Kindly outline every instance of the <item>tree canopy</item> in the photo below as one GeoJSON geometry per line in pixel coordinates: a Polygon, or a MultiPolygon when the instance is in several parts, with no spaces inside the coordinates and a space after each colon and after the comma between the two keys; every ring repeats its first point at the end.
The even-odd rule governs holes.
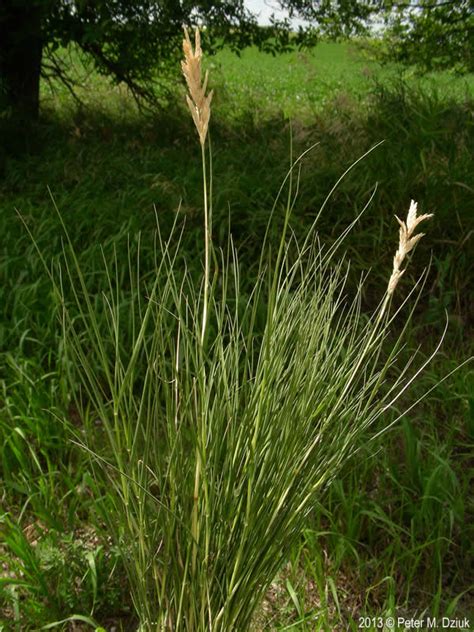
{"type": "Polygon", "coordinates": [[[321,36],[341,37],[372,32],[385,26],[388,45],[387,54],[405,63],[415,63],[428,69],[455,65],[461,71],[473,71],[473,0],[413,0],[397,2],[392,0],[280,0],[278,4],[287,11],[290,17],[298,16],[306,19],[308,26],[291,34],[290,20],[281,18],[275,12],[269,26],[262,28],[242,0],[2,0],[0,7],[0,104],[26,117],[35,117],[38,111],[40,76],[52,73],[67,82],[69,77],[58,49],[74,44],[93,61],[97,71],[127,85],[137,97],[152,100],[159,82],[171,68],[177,68],[183,26],[203,25],[206,29],[206,47],[209,53],[225,45],[236,52],[251,44],[273,53],[297,46],[314,45],[321,36]]]}
{"type": "Polygon", "coordinates": [[[335,36],[361,34],[366,35],[370,33],[383,38],[385,46],[382,50],[386,59],[416,66],[422,71],[427,71],[452,68],[461,73],[474,72],[474,0],[339,0],[335,2],[331,0],[282,0],[279,4],[285,7],[292,16],[297,15],[306,19],[316,26],[317,30],[326,34],[335,36]]]}

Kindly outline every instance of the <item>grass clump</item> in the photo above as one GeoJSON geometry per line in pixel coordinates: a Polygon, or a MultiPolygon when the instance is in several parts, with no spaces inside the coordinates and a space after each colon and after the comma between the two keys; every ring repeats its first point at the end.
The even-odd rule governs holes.
{"type": "MultiPolygon", "coordinates": [[[[187,70],[192,60],[194,93],[188,101],[202,146],[204,194],[204,273],[182,263],[182,232],[176,226],[166,240],[157,229],[154,269],[140,272],[140,245],[127,244],[128,273],[119,268],[116,250],[104,258],[103,277],[83,271],[72,242],[67,236],[62,265],[53,279],[63,326],[63,365],[74,393],[84,429],[75,439],[101,468],[95,469],[100,487],[104,471],[107,475],[105,517],[122,553],[141,630],[148,632],[159,630],[247,630],[274,577],[297,546],[316,500],[335,478],[346,460],[358,450],[372,428],[417,376],[408,377],[411,361],[396,371],[400,338],[386,351],[382,347],[401,309],[390,315],[389,307],[403,258],[415,246],[414,227],[427,216],[416,217],[416,205],[411,205],[406,224],[401,222],[400,242],[388,288],[376,310],[368,317],[361,314],[361,287],[352,298],[346,288],[347,264],[334,258],[343,238],[324,249],[313,228],[302,241],[291,234],[290,221],[298,190],[294,174],[302,158],[293,163],[278,196],[288,194],[277,253],[269,253],[267,234],[251,292],[242,291],[242,269],[231,238],[220,252],[212,243],[212,190],[205,149],[210,99],[201,83],[199,39],[194,50],[186,37],[187,70]]],[[[277,199],[272,214],[280,207],[277,199]]]]}

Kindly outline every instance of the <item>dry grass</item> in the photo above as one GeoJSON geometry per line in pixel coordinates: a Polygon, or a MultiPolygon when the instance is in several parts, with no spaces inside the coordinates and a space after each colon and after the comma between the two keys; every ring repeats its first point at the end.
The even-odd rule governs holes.
{"type": "Polygon", "coordinates": [[[196,27],[195,34],[195,44],[194,51],[191,43],[187,29],[184,30],[185,36],[183,43],[183,50],[185,58],[181,63],[183,72],[189,91],[189,95],[186,95],[187,102],[195,124],[202,147],[204,145],[208,129],[210,117],[210,106],[213,94],[212,90],[206,95],[208,79],[208,74],[207,70],[202,84],[201,67],[202,52],[199,31],[196,27]]]}
{"type": "Polygon", "coordinates": [[[414,231],[421,222],[432,217],[434,214],[423,214],[417,218],[417,203],[412,200],[410,206],[407,217],[406,223],[396,217],[397,220],[400,225],[399,238],[399,245],[394,257],[393,266],[393,270],[387,288],[387,293],[390,297],[394,292],[399,280],[406,270],[401,270],[401,266],[406,256],[415,246],[425,233],[420,233],[414,236],[414,231]]]}

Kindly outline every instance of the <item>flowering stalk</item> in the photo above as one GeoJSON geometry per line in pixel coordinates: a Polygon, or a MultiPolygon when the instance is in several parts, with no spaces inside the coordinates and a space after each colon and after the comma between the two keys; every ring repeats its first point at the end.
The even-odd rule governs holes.
{"type": "MultiPolygon", "coordinates": [[[[404,222],[396,216],[397,221],[400,225],[399,238],[399,244],[393,262],[393,269],[387,287],[385,298],[375,321],[375,325],[372,330],[368,339],[368,343],[365,349],[370,350],[372,343],[376,338],[380,331],[380,327],[382,319],[400,278],[403,274],[405,270],[401,270],[401,266],[406,256],[415,246],[424,234],[412,235],[419,223],[432,217],[432,214],[423,214],[417,218],[417,203],[411,200],[406,222],[404,222]]],[[[352,387],[354,380],[356,380],[363,365],[366,360],[366,356],[363,351],[359,356],[358,360],[355,365],[351,376],[348,380],[338,399],[338,404],[342,402],[352,387]]]]}
{"type": "Polygon", "coordinates": [[[207,70],[202,83],[201,68],[202,50],[199,30],[195,28],[195,43],[194,50],[187,30],[185,27],[183,45],[184,59],[181,63],[182,70],[189,92],[186,96],[187,103],[197,130],[201,146],[202,157],[203,177],[205,245],[205,264],[204,297],[201,334],[201,343],[204,342],[207,320],[210,278],[210,240],[211,236],[210,215],[207,188],[207,178],[205,154],[205,143],[208,130],[211,109],[210,109],[213,93],[212,89],[206,96],[208,77],[207,70]]]}
{"type": "Polygon", "coordinates": [[[195,44],[194,51],[191,43],[187,29],[185,27],[184,31],[185,37],[183,41],[183,50],[185,58],[181,63],[183,73],[190,93],[185,97],[198,133],[201,145],[205,144],[209,124],[210,114],[210,106],[213,94],[212,90],[206,95],[208,79],[208,71],[206,71],[204,82],[201,82],[201,65],[202,53],[199,30],[196,27],[195,34],[195,44]]]}
{"type": "Polygon", "coordinates": [[[414,231],[421,222],[432,217],[434,214],[424,214],[417,217],[417,203],[411,200],[406,222],[402,221],[397,215],[396,218],[400,226],[399,235],[399,244],[393,260],[393,269],[387,287],[385,300],[380,313],[380,317],[383,315],[400,279],[406,270],[401,267],[406,256],[415,246],[425,233],[414,235],[414,231]]]}
{"type": "MultiPolygon", "coordinates": [[[[213,94],[212,90],[206,95],[208,76],[207,70],[203,82],[201,75],[201,65],[202,53],[199,29],[195,28],[195,41],[194,50],[187,30],[185,27],[183,45],[184,59],[181,63],[182,70],[189,92],[185,97],[199,136],[201,147],[203,187],[205,250],[204,292],[200,341],[202,351],[204,346],[208,316],[208,310],[210,283],[211,210],[209,205],[205,146],[211,111],[210,106],[213,94]]],[[[196,396],[195,408],[200,428],[196,445],[195,455],[196,459],[194,477],[193,506],[191,520],[192,550],[191,557],[191,574],[195,581],[199,572],[198,565],[198,553],[203,516],[199,512],[201,499],[204,503],[204,519],[207,523],[209,513],[207,480],[202,474],[206,464],[207,424],[207,412],[196,396]]],[[[202,361],[198,379],[200,384],[199,391],[204,393],[206,389],[206,370],[202,361]]],[[[190,630],[195,628],[195,611],[191,610],[189,620],[190,630]]],[[[206,558],[207,560],[209,531],[206,524],[204,528],[206,535],[206,558]]]]}

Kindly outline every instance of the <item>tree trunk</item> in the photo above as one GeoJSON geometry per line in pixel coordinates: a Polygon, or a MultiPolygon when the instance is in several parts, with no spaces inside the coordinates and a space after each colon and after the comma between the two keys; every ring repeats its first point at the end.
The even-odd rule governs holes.
{"type": "Polygon", "coordinates": [[[42,13],[40,3],[34,0],[0,0],[0,104],[5,107],[15,118],[22,120],[34,120],[38,117],[39,109],[39,94],[42,50],[43,46],[41,30],[41,17],[42,13]]]}

